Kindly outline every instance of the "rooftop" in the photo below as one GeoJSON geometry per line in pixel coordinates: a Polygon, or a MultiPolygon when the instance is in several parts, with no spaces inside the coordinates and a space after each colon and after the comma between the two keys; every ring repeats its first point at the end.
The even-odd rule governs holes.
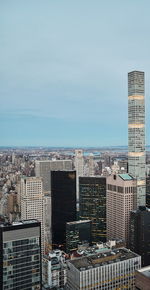
{"type": "Polygon", "coordinates": [[[119,249],[115,249],[107,251],[103,251],[102,253],[98,253],[93,255],[89,255],[85,257],[79,258],[72,260],[68,261],[73,264],[75,268],[76,268],[80,271],[89,270],[87,269],[94,268],[110,264],[120,262],[125,260],[130,259],[137,257],[139,257],[140,256],[136,254],[125,248],[121,248],[119,249]]]}
{"type": "Polygon", "coordinates": [[[28,220],[23,220],[15,222],[9,223],[11,222],[0,223],[0,227],[6,227],[15,226],[24,225],[36,223],[39,223],[39,221],[35,219],[32,219],[28,220]]]}
{"type": "Polygon", "coordinates": [[[133,180],[134,178],[130,175],[126,173],[124,174],[118,174],[119,178],[120,177],[125,181],[129,180],[133,180]]]}
{"type": "Polygon", "coordinates": [[[148,267],[141,268],[141,269],[137,271],[141,273],[145,276],[149,278],[150,278],[150,266],[146,266],[148,267]]]}
{"type": "Polygon", "coordinates": [[[79,221],[67,222],[67,225],[82,224],[83,223],[91,222],[91,220],[77,220],[79,221]]]}

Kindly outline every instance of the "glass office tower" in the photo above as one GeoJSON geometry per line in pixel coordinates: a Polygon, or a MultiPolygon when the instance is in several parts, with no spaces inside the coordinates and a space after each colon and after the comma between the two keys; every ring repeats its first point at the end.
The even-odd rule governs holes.
{"type": "Polygon", "coordinates": [[[66,240],[66,223],[68,222],[75,221],[76,219],[76,171],[51,171],[51,216],[52,244],[52,248],[56,248],[60,247],[65,250],[66,240]]]}
{"type": "Polygon", "coordinates": [[[131,214],[130,233],[130,242],[129,246],[131,250],[141,255],[142,261],[142,266],[148,266],[150,263],[150,209],[149,209],[145,207],[138,207],[140,208],[136,211],[132,211],[131,214]]]}
{"type": "Polygon", "coordinates": [[[80,215],[80,219],[84,220],[87,219],[92,221],[92,243],[105,242],[106,240],[106,178],[104,177],[79,177],[79,199],[80,215]]]}
{"type": "Polygon", "coordinates": [[[91,220],[78,220],[80,221],[68,222],[66,225],[66,249],[67,253],[70,252],[72,252],[78,249],[78,245],[83,244],[87,244],[91,245],[91,220]]]}

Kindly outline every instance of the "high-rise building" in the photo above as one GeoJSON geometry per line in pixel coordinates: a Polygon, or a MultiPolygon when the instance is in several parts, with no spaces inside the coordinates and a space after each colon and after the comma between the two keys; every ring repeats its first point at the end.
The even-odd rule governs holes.
{"type": "Polygon", "coordinates": [[[21,180],[21,219],[25,220],[32,219],[37,219],[40,223],[41,221],[41,242],[42,252],[44,252],[45,242],[45,217],[44,204],[44,200],[43,187],[42,178],[38,177],[22,177],[21,180]]]}
{"type": "Polygon", "coordinates": [[[106,240],[106,178],[104,177],[79,177],[79,206],[80,210],[79,213],[80,219],[84,220],[87,219],[92,221],[92,241],[93,243],[97,243],[100,241],[105,242],[106,240]]]}
{"type": "Polygon", "coordinates": [[[145,146],[145,103],[144,96],[145,92],[144,85],[144,72],[137,71],[133,71],[128,74],[128,148],[128,169],[129,173],[137,179],[136,207],[134,211],[131,212],[130,243],[130,249],[138,253],[142,256],[142,265],[145,266],[149,264],[150,258],[150,211],[146,207],[146,169],[145,146]]]}
{"type": "Polygon", "coordinates": [[[84,175],[84,163],[83,154],[83,150],[79,149],[81,150],[78,149],[76,150],[75,151],[75,162],[76,178],[76,191],[77,201],[79,201],[79,177],[84,175]]]}
{"type": "Polygon", "coordinates": [[[36,220],[29,220],[25,221],[15,222],[11,224],[9,223],[0,224],[0,285],[0,289],[13,289],[17,290],[24,289],[40,290],[42,286],[41,285],[41,238],[40,223],[36,220]]]}
{"type": "Polygon", "coordinates": [[[69,222],[76,220],[76,172],[74,171],[51,171],[51,210],[52,242],[52,246],[53,248],[57,248],[62,245],[62,248],[65,248],[66,240],[66,223],[69,222]]]}
{"type": "Polygon", "coordinates": [[[148,266],[150,263],[150,209],[149,209],[145,207],[139,207],[139,209],[131,212],[130,229],[130,242],[129,246],[131,250],[141,255],[142,261],[142,265],[144,266],[148,266]]]}
{"type": "Polygon", "coordinates": [[[92,242],[91,235],[91,220],[78,220],[80,221],[68,222],[66,225],[66,252],[72,252],[78,249],[78,245],[84,243],[91,245],[91,240],[92,242]]]}
{"type": "Polygon", "coordinates": [[[145,188],[146,184],[145,165],[146,161],[145,160],[145,100],[144,96],[145,92],[144,85],[144,72],[138,71],[133,71],[128,74],[128,171],[131,175],[137,179],[137,193],[136,198],[137,196],[136,202],[137,206],[145,206],[146,203],[145,198],[146,200],[145,188]]]}
{"type": "Polygon", "coordinates": [[[45,194],[50,194],[50,164],[51,166],[50,160],[36,160],[35,163],[35,173],[36,177],[42,177],[43,179],[43,190],[45,194]]]}
{"type": "Polygon", "coordinates": [[[89,175],[87,176],[94,176],[94,156],[91,152],[88,158],[89,171],[89,175]]]}
{"type": "Polygon", "coordinates": [[[49,195],[51,190],[50,173],[50,171],[65,170],[72,170],[72,161],[70,160],[36,160],[35,163],[35,173],[37,177],[42,177],[43,179],[43,188],[44,194],[48,194],[49,195]]]}
{"type": "Polygon", "coordinates": [[[36,160],[35,163],[35,173],[37,177],[42,177],[43,181],[43,188],[45,204],[45,235],[46,243],[47,245],[51,244],[51,199],[51,176],[50,172],[52,171],[65,170],[72,170],[72,160],[41,160],[43,161],[36,160]]]}
{"type": "Polygon", "coordinates": [[[136,193],[136,181],[131,175],[127,174],[120,174],[116,175],[110,175],[107,179],[107,207],[106,205],[107,211],[107,240],[116,239],[122,239],[128,247],[129,240],[129,236],[130,216],[130,211],[134,209],[135,209],[134,201],[134,197],[136,193]]]}
{"type": "Polygon", "coordinates": [[[119,248],[121,249],[106,250],[99,253],[90,254],[77,259],[71,260],[67,262],[68,266],[67,271],[67,282],[66,289],[71,290],[89,289],[93,290],[98,289],[111,289],[115,290],[120,289],[126,289],[135,290],[135,271],[141,268],[141,257],[138,255],[125,248],[119,248]]]}

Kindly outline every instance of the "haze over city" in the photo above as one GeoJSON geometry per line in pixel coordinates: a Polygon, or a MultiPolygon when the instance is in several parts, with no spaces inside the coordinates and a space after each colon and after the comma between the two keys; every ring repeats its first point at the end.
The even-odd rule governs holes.
{"type": "Polygon", "coordinates": [[[1,49],[0,78],[0,206],[0,290],[25,290],[29,289],[36,290],[102,290],[109,289],[150,290],[150,162],[150,117],[149,110],[150,104],[149,91],[150,70],[149,57],[150,46],[149,33],[149,2],[145,0],[110,1],[70,0],[29,0],[1,0],[0,5],[0,45],[1,49]]]}
{"type": "Polygon", "coordinates": [[[27,145],[42,146],[98,146],[127,145],[127,72],[134,70],[145,71],[146,105],[146,143],[150,145],[149,112],[150,101],[149,96],[150,65],[149,56],[150,47],[149,32],[150,25],[149,14],[149,2],[145,0],[121,1],[84,1],[59,1],[40,1],[30,0],[27,6],[27,1],[11,0],[0,2],[0,38],[1,46],[0,85],[0,125],[1,139],[0,146],[23,146],[27,145]]]}

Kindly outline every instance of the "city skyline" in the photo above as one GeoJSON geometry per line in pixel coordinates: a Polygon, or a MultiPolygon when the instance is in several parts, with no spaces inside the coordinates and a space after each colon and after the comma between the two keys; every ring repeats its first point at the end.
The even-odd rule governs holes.
{"type": "Polygon", "coordinates": [[[123,4],[118,1],[109,1],[105,3],[86,1],[76,1],[72,3],[66,0],[54,2],[45,0],[43,4],[41,1],[30,0],[30,7],[25,1],[9,0],[0,2],[1,65],[0,70],[0,123],[1,139],[0,146],[78,146],[112,146],[127,145],[128,141],[127,90],[127,73],[134,70],[145,71],[146,103],[146,145],[150,144],[149,124],[150,118],[148,111],[150,103],[149,97],[150,87],[149,50],[150,46],[149,35],[149,26],[148,1],[127,1],[123,4]]]}

